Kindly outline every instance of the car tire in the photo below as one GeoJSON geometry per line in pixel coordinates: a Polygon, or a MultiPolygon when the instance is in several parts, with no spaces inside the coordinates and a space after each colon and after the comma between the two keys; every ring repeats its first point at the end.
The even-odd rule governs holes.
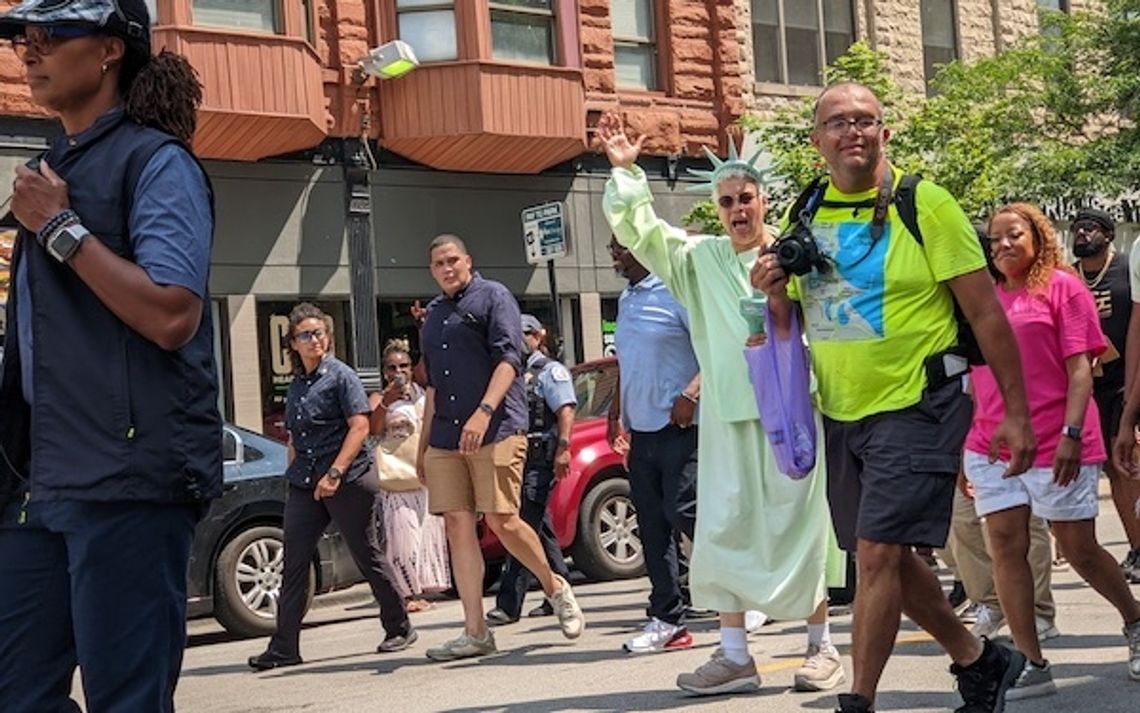
{"type": "Polygon", "coordinates": [[[591,579],[602,581],[637,577],[644,574],[644,557],[634,507],[629,495],[629,484],[625,477],[617,476],[604,479],[592,486],[583,499],[579,512],[578,536],[572,549],[573,565],[591,579]]]}
{"type": "MultiPolygon", "coordinates": [[[[214,570],[214,616],[227,631],[239,636],[250,637],[269,635],[275,633],[277,607],[282,585],[284,565],[284,541],[282,528],[262,525],[240,530],[226,544],[217,558],[214,570]]],[[[304,610],[308,612],[316,587],[316,569],[311,567],[304,610]]]]}

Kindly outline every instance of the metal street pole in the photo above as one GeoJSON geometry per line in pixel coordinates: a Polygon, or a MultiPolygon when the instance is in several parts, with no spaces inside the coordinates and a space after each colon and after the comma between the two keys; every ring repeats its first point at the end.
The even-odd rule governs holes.
{"type": "Polygon", "coordinates": [[[560,361],[564,359],[563,350],[564,344],[561,309],[554,264],[554,260],[547,260],[547,268],[549,284],[553,306],[553,325],[555,333],[555,358],[560,361]]]}
{"type": "Polygon", "coordinates": [[[376,288],[375,281],[375,249],[371,222],[370,163],[360,138],[345,138],[343,142],[343,158],[346,198],[346,226],[350,273],[350,289],[352,320],[352,364],[363,382],[366,391],[378,391],[381,387],[381,377],[376,288]]]}

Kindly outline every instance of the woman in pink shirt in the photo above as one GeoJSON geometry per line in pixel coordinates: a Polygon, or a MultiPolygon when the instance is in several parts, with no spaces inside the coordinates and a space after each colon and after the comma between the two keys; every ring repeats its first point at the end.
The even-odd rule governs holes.
{"type": "Polygon", "coordinates": [[[1032,572],[1027,561],[1030,513],[1050,521],[1058,543],[1076,571],[1122,614],[1130,650],[1129,672],[1132,679],[1140,681],[1140,604],[1133,597],[1114,559],[1097,543],[1095,529],[1098,477],[1106,456],[1095,405],[1091,400],[1092,380],[1091,360],[1107,348],[1092,295],[1065,263],[1051,225],[1038,208],[1019,202],[999,208],[988,224],[991,253],[998,272],[997,292],[1019,344],[1038,452],[1034,466],[1020,477],[1006,478],[1009,453],[991,450],[993,432],[1002,419],[1003,405],[1000,392],[989,367],[973,371],[976,409],[964,456],[965,474],[974,487],[976,513],[987,520],[1000,604],[1007,617],[1015,644],[1027,657],[1026,667],[1005,698],[1012,701],[1056,692],[1049,663],[1044,659],[1035,630],[1032,572]]]}

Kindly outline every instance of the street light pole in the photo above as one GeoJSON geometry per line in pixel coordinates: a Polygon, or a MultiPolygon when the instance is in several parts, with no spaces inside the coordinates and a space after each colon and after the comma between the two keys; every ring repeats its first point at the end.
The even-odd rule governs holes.
{"type": "Polygon", "coordinates": [[[372,233],[370,179],[371,163],[363,143],[367,138],[344,138],[343,145],[343,162],[345,187],[347,244],[348,248],[353,341],[353,366],[363,382],[366,391],[378,391],[382,387],[381,376],[375,269],[375,247],[372,233]]]}

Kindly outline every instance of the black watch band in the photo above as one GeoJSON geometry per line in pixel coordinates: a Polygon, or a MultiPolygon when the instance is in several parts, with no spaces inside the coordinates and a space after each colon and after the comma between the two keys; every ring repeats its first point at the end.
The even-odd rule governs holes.
{"type": "Polygon", "coordinates": [[[334,481],[338,481],[344,476],[341,470],[335,466],[332,466],[328,469],[327,474],[330,479],[334,481]]]}
{"type": "Polygon", "coordinates": [[[493,415],[496,409],[487,402],[481,402],[478,407],[478,408],[489,416],[493,415]]]}

